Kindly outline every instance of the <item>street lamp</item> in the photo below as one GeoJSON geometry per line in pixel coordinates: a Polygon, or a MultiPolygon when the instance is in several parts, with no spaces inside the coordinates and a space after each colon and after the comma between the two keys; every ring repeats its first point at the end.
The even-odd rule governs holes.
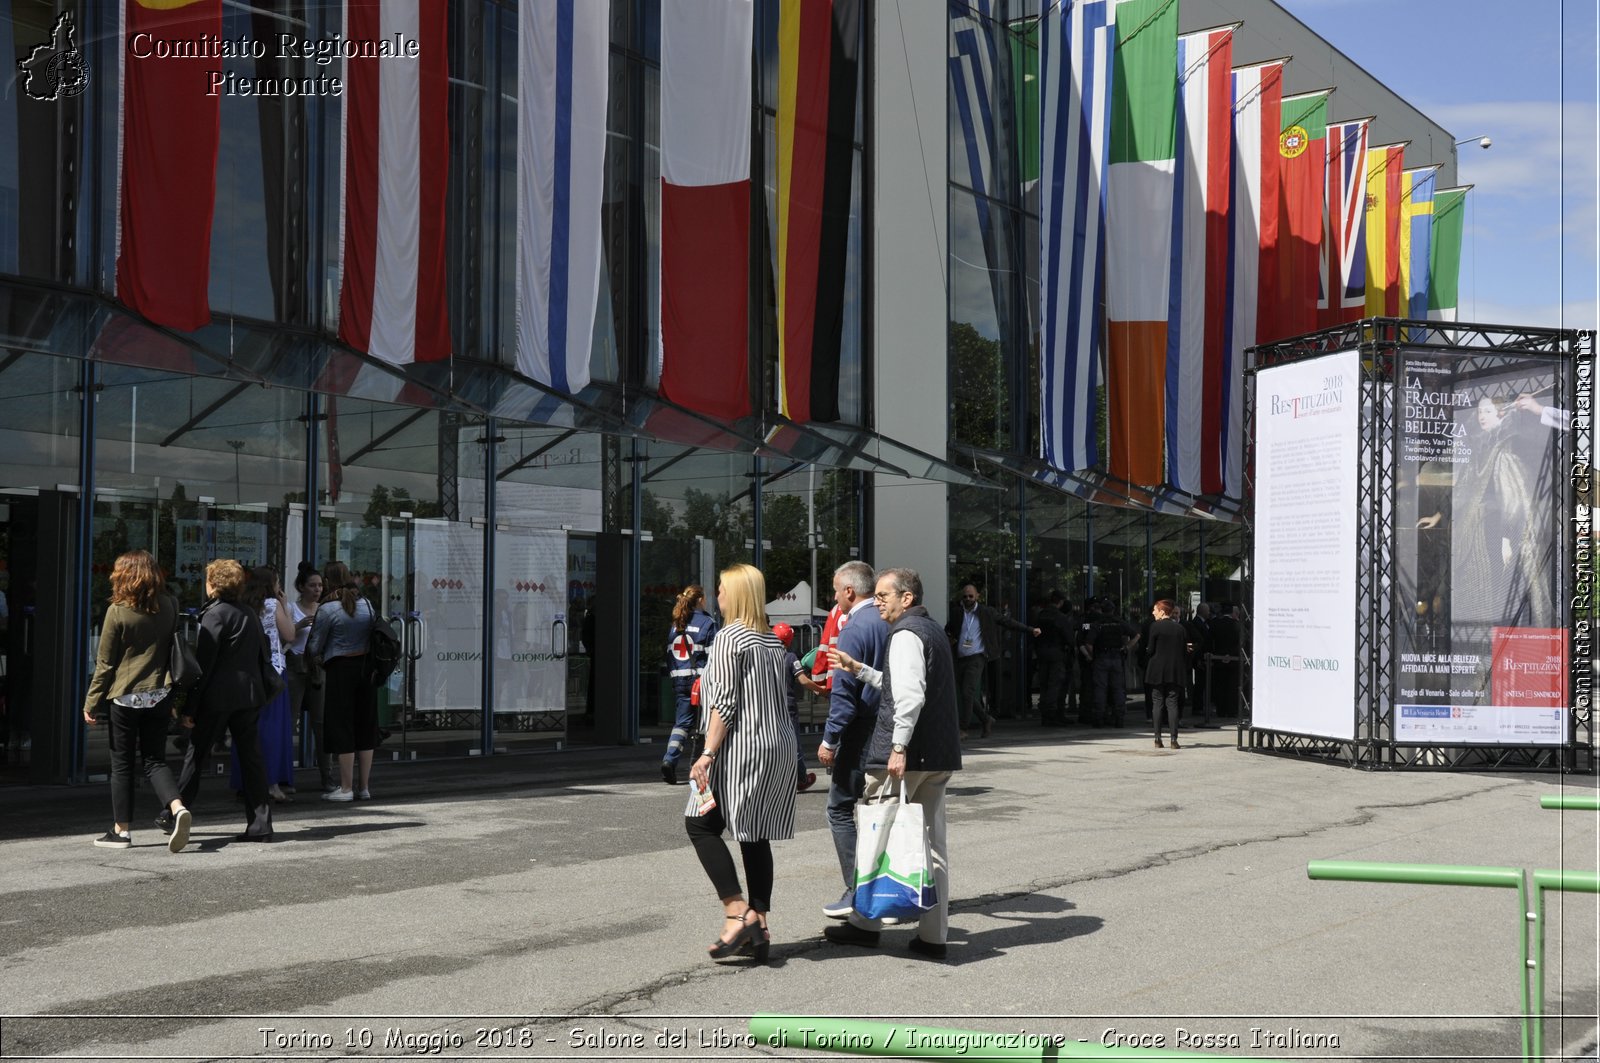
{"type": "Polygon", "coordinates": [[[1470,137],[1460,140],[1454,142],[1453,146],[1460,146],[1469,143],[1476,142],[1480,148],[1487,150],[1492,147],[1492,138],[1488,136],[1482,136],[1480,137],[1470,137]]]}

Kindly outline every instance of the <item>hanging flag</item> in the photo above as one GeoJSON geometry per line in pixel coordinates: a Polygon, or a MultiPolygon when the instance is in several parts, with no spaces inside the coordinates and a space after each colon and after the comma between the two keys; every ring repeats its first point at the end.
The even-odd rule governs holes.
{"type": "Polygon", "coordinates": [[[1002,150],[996,135],[996,107],[1004,105],[993,97],[998,91],[996,76],[1000,66],[993,25],[986,20],[990,14],[988,0],[983,0],[972,12],[952,5],[950,15],[950,53],[948,57],[951,114],[961,127],[961,155],[966,163],[965,174],[955,170],[955,182],[968,184],[975,194],[970,198],[975,212],[996,323],[1001,335],[1010,334],[1012,313],[1006,280],[1009,266],[1000,227],[1005,225],[1003,213],[991,210],[989,198],[997,193],[994,165],[1002,150]]]}
{"type": "Polygon", "coordinates": [[[838,399],[855,127],[857,71],[861,26],[859,0],[783,0],[778,35],[779,93],[777,112],[777,259],[780,413],[796,421],[836,421],[840,415],[838,399]]]}
{"type": "Polygon", "coordinates": [[[1242,498],[1243,436],[1243,375],[1246,350],[1257,342],[1261,305],[1263,261],[1272,262],[1277,243],[1282,78],[1285,59],[1234,69],[1232,83],[1234,136],[1228,312],[1225,327],[1222,403],[1223,417],[1220,444],[1224,495],[1242,498]]]}
{"type": "Polygon", "coordinates": [[[1367,270],[1366,317],[1401,317],[1405,302],[1400,291],[1401,187],[1404,149],[1406,144],[1373,146],[1369,151],[1366,187],[1367,270]]]}
{"type": "Polygon", "coordinates": [[[1405,317],[1426,320],[1428,303],[1431,233],[1437,165],[1403,171],[1401,185],[1400,277],[1399,290],[1402,294],[1405,317]]]}
{"type": "Polygon", "coordinates": [[[403,39],[419,43],[418,59],[359,57],[345,59],[341,284],[338,337],[349,346],[394,364],[448,359],[451,352],[445,262],[445,214],[449,142],[447,124],[447,6],[434,0],[348,0],[345,12],[345,40],[403,39]]]}
{"type": "Polygon", "coordinates": [[[1231,69],[1234,26],[1191,33],[1178,37],[1177,156],[1167,345],[1166,390],[1167,481],[1190,494],[1219,493],[1223,490],[1220,457],[1222,374],[1225,359],[1223,345],[1229,230],[1229,183],[1232,159],[1231,69]]]}
{"type": "Polygon", "coordinates": [[[132,41],[186,41],[221,38],[222,0],[123,0],[121,11],[119,62],[122,107],[119,116],[119,192],[117,222],[116,295],[121,302],[154,323],[189,332],[209,323],[209,262],[220,129],[220,97],[206,91],[221,78],[222,58],[159,56],[132,41]]]}
{"type": "Polygon", "coordinates": [[[609,24],[605,5],[578,0],[524,0],[519,15],[517,217],[517,369],[537,382],[570,394],[581,390],[590,382],[590,351],[602,273],[602,210],[609,74],[609,24]]]}
{"type": "Polygon", "coordinates": [[[1017,144],[1018,177],[1024,196],[1032,191],[1040,175],[1040,118],[1039,41],[1040,19],[1024,17],[1012,20],[1008,25],[1012,68],[1011,86],[1017,144]]]}
{"type": "Polygon", "coordinates": [[[1271,328],[1258,334],[1257,342],[1269,342],[1314,331],[1318,328],[1317,307],[1320,295],[1320,260],[1324,225],[1327,149],[1327,102],[1332,89],[1281,98],[1281,128],[1277,139],[1280,173],[1279,221],[1274,259],[1275,275],[1264,278],[1264,305],[1270,312],[1271,328]]]}
{"type": "Polygon", "coordinates": [[[1115,20],[1120,28],[1115,65],[1107,194],[1107,394],[1109,409],[1109,473],[1131,483],[1152,486],[1164,481],[1163,469],[1169,282],[1172,256],[1177,76],[1177,0],[1118,0],[1115,20]]]}
{"type": "Polygon", "coordinates": [[[1457,321],[1459,302],[1458,294],[1465,211],[1465,198],[1472,185],[1438,190],[1434,195],[1430,249],[1430,280],[1426,318],[1432,320],[1457,321]]]}
{"type": "Polygon", "coordinates": [[[1096,412],[1098,408],[1096,361],[1100,346],[1100,313],[1105,232],[1105,185],[1110,112],[1110,86],[1116,31],[1110,0],[1080,0],[1072,4],[1051,3],[1041,19],[1042,178],[1040,272],[1043,303],[1043,347],[1041,353],[1041,449],[1044,462],[1067,473],[1098,465],[1096,412]]]}
{"type": "Polygon", "coordinates": [[[1366,269],[1365,233],[1366,203],[1367,141],[1371,118],[1328,125],[1328,149],[1323,248],[1319,308],[1319,328],[1361,319],[1365,305],[1366,269]]]}
{"type": "Polygon", "coordinates": [[[752,0],[676,0],[662,6],[660,112],[662,167],[661,230],[661,396],[690,409],[731,421],[751,412],[748,340],[750,229],[750,117],[753,26],[752,0]]]}

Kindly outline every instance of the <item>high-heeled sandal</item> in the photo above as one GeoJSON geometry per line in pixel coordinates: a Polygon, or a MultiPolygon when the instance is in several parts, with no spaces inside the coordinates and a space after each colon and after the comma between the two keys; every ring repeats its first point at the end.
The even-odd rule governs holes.
{"type": "Polygon", "coordinates": [[[748,908],[739,915],[725,915],[725,920],[739,922],[740,928],[732,939],[726,940],[719,937],[707,950],[711,959],[721,959],[740,954],[742,952],[753,950],[761,929],[759,922],[753,923],[747,921],[747,917],[754,913],[748,908]]]}
{"type": "Polygon", "coordinates": [[[759,964],[765,964],[769,961],[771,939],[768,927],[759,922],[760,914],[759,912],[756,927],[758,932],[757,936],[752,939],[750,952],[753,962],[759,964]]]}

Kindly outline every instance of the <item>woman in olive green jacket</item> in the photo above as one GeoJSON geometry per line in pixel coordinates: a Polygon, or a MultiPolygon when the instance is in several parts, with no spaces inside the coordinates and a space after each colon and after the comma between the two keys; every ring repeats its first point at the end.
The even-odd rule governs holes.
{"type": "Polygon", "coordinates": [[[114,821],[112,829],[93,843],[103,848],[129,848],[132,844],[130,827],[134,798],[136,758],[142,759],[145,775],[172,816],[173,829],[167,843],[170,852],[180,852],[187,843],[192,818],[180,798],[176,780],[165,759],[168,725],[173,715],[172,688],[168,674],[173,635],[177,627],[177,604],[165,591],[164,579],[153,555],[141,549],[118,556],[111,575],[111,600],[101,629],[97,662],[82,710],[87,723],[97,724],[104,705],[110,724],[112,806],[114,821]]]}

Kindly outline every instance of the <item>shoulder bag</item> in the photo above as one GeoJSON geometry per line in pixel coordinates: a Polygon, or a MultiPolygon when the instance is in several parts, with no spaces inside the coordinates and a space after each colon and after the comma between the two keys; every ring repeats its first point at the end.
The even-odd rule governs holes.
{"type": "MultiPolygon", "coordinates": [[[[183,615],[178,613],[171,639],[169,654],[169,682],[175,688],[181,690],[192,689],[204,677],[196,655],[190,644],[183,615]]],[[[176,612],[176,601],[174,607],[176,612]]]]}

